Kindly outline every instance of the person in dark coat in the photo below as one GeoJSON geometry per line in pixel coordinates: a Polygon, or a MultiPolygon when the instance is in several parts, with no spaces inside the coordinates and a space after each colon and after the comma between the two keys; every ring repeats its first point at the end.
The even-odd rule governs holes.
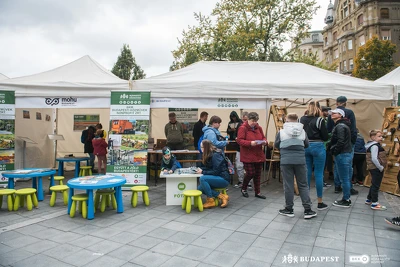
{"type": "Polygon", "coordinates": [[[201,129],[206,126],[206,122],[208,118],[208,113],[204,111],[202,112],[201,112],[199,121],[194,124],[193,133],[194,142],[194,146],[195,150],[199,150],[198,143],[200,138],[203,134],[203,130],[201,129]]]}
{"type": "Polygon", "coordinates": [[[94,150],[93,146],[92,141],[95,136],[95,134],[96,130],[94,126],[89,126],[88,129],[82,131],[81,140],[81,141],[84,145],[84,153],[87,153],[89,156],[89,165],[92,166],[92,172],[94,168],[94,166],[95,156],[93,152],[94,150]]]}

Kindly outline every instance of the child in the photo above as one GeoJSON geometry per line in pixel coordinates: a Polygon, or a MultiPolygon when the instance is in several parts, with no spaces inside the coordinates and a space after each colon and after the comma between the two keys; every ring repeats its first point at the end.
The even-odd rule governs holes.
{"type": "Polygon", "coordinates": [[[162,149],[163,156],[161,166],[161,171],[163,171],[165,173],[173,173],[178,167],[176,157],[173,155],[171,155],[171,151],[169,147],[168,148],[167,146],[162,149]]]}
{"type": "Polygon", "coordinates": [[[107,162],[106,157],[108,144],[107,143],[101,136],[104,130],[98,129],[96,132],[95,138],[92,140],[92,144],[94,149],[93,153],[95,154],[93,155],[97,155],[98,163],[98,173],[102,173],[106,174],[106,168],[107,162]],[[104,172],[101,172],[102,164],[104,167],[104,172]]]}
{"type": "Polygon", "coordinates": [[[379,130],[370,130],[370,136],[371,140],[365,145],[366,151],[367,169],[369,170],[371,178],[371,186],[365,204],[371,205],[371,209],[376,210],[386,210],[386,206],[381,206],[378,202],[378,196],[380,185],[382,181],[384,172],[384,168],[387,162],[385,149],[381,146],[382,140],[382,132],[379,130]]]}
{"type": "Polygon", "coordinates": [[[309,145],[309,141],[301,123],[298,122],[298,116],[293,113],[287,115],[286,122],[284,125],[282,130],[277,134],[275,142],[275,147],[280,150],[281,161],[280,161],[284,184],[284,189],[286,205],[284,209],[279,210],[279,214],[290,217],[294,217],[293,209],[294,189],[294,177],[296,177],[297,184],[304,209],[304,218],[309,219],[317,216],[317,213],[311,210],[312,203],[310,198],[309,189],[307,181],[307,172],[305,156],[305,150],[309,145]]]}

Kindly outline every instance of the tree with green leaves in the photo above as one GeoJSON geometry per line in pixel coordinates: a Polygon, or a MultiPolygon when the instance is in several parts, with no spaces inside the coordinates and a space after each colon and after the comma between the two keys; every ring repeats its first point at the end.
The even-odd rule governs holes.
{"type": "Polygon", "coordinates": [[[283,43],[290,41],[295,43],[307,36],[312,18],[318,8],[315,0],[220,0],[216,5],[210,16],[205,16],[200,13],[195,13],[195,17],[198,22],[198,26],[191,26],[183,32],[177,49],[172,52],[174,59],[171,70],[178,69],[201,60],[210,61],[282,61],[284,57],[282,47],[283,43]]]}
{"type": "Polygon", "coordinates": [[[336,71],[337,67],[337,64],[327,65],[323,62],[325,61],[320,61],[319,57],[317,53],[318,52],[304,54],[298,49],[294,49],[290,55],[290,61],[292,62],[303,63],[317,67],[327,70],[332,71],[336,71]]]}
{"type": "Polygon", "coordinates": [[[120,78],[126,80],[136,80],[143,79],[147,76],[146,75],[140,66],[137,64],[135,59],[132,54],[131,50],[128,45],[124,44],[122,50],[121,48],[121,53],[118,57],[117,61],[114,65],[111,72],[120,78]]]}
{"type": "Polygon", "coordinates": [[[353,72],[353,76],[364,79],[371,80],[375,80],[383,76],[391,71],[395,65],[393,58],[393,54],[397,51],[396,45],[388,40],[379,40],[378,36],[374,36],[369,40],[361,47],[360,47],[355,60],[355,66],[353,72]]]}

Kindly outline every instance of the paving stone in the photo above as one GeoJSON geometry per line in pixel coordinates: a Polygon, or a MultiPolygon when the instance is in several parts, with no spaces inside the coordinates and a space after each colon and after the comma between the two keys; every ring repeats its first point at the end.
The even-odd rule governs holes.
{"type": "Polygon", "coordinates": [[[315,241],[315,242],[314,246],[317,247],[328,248],[339,250],[344,250],[345,248],[345,240],[331,238],[318,236],[315,241]]]}
{"type": "Polygon", "coordinates": [[[273,239],[270,238],[258,237],[257,238],[251,245],[252,247],[267,248],[269,249],[267,250],[274,250],[279,251],[282,246],[284,242],[285,241],[273,239]]]}
{"type": "Polygon", "coordinates": [[[217,251],[221,251],[229,253],[234,253],[238,255],[240,255],[244,254],[247,249],[249,248],[250,244],[245,244],[236,242],[228,241],[225,240],[223,243],[216,248],[217,251]]]}
{"type": "Polygon", "coordinates": [[[233,214],[229,216],[224,219],[224,221],[230,221],[238,223],[244,223],[249,220],[249,217],[245,216],[237,215],[238,214],[233,214]]]}
{"type": "Polygon", "coordinates": [[[26,251],[22,249],[16,249],[11,251],[10,251],[1,255],[1,264],[3,264],[5,266],[12,266],[17,262],[25,259],[34,256],[34,254],[26,251]]]}
{"type": "Polygon", "coordinates": [[[350,218],[348,222],[348,224],[351,224],[356,225],[362,227],[373,227],[373,221],[372,219],[370,220],[354,219],[350,218]]]}
{"type": "Polygon", "coordinates": [[[116,267],[121,266],[127,262],[126,260],[122,260],[117,258],[111,257],[107,255],[104,255],[99,258],[93,261],[86,265],[84,266],[91,267],[107,267],[111,266],[116,267]]]}
{"type": "Polygon", "coordinates": [[[278,250],[268,250],[268,253],[266,253],[266,249],[264,248],[254,247],[252,246],[247,250],[243,256],[243,258],[251,259],[253,260],[265,262],[269,263],[273,263],[276,256],[277,256],[278,252],[278,250]]]}
{"type": "Polygon", "coordinates": [[[148,251],[136,257],[129,262],[132,262],[140,265],[147,266],[158,266],[164,263],[172,257],[170,256],[169,256],[150,251],[148,251]]]}
{"type": "Polygon", "coordinates": [[[139,247],[146,249],[149,249],[155,246],[163,241],[162,239],[155,238],[147,236],[143,236],[129,243],[129,245],[131,245],[139,247]]]}
{"type": "Polygon", "coordinates": [[[192,241],[192,245],[209,248],[215,249],[217,247],[227,238],[234,232],[230,230],[220,229],[211,229],[205,233],[193,242],[192,241]]]}
{"type": "Polygon", "coordinates": [[[66,243],[77,239],[81,237],[81,235],[71,232],[64,232],[57,235],[49,237],[46,239],[59,243],[66,243]]]}
{"type": "Polygon", "coordinates": [[[224,223],[224,221],[218,221],[210,219],[202,218],[199,219],[192,223],[195,225],[199,225],[207,227],[211,227],[209,228],[216,226],[218,224],[224,223]]]}
{"type": "Polygon", "coordinates": [[[359,234],[355,233],[347,233],[346,237],[346,241],[354,242],[359,243],[367,244],[370,245],[375,246],[375,236],[359,234]]]}
{"type": "Polygon", "coordinates": [[[172,236],[167,239],[168,240],[178,243],[188,245],[186,244],[190,244],[195,240],[199,238],[199,236],[197,235],[181,232],[177,232],[177,233],[172,235],[172,236]]]}
{"type": "MultiPolygon", "coordinates": [[[[400,248],[399,246],[392,248],[388,248],[378,247],[378,255],[383,256],[385,255],[386,257],[390,258],[391,261],[400,261],[400,248]],[[395,248],[399,248],[399,249],[395,249],[395,248]]],[[[376,255],[375,253],[374,255],[376,255]]]]}
{"type": "Polygon", "coordinates": [[[144,235],[152,231],[158,227],[152,225],[148,225],[146,222],[145,224],[135,225],[127,229],[126,230],[130,232],[135,234],[144,235]]]}
{"type": "Polygon", "coordinates": [[[29,252],[36,254],[38,254],[51,249],[60,244],[57,243],[52,241],[46,240],[42,240],[38,242],[36,242],[27,246],[23,247],[23,249],[29,252]]]}
{"type": "Polygon", "coordinates": [[[377,252],[377,247],[374,245],[365,245],[369,243],[360,243],[356,242],[346,241],[346,245],[345,250],[346,252],[353,253],[352,255],[356,254],[357,255],[361,255],[365,254],[370,255],[377,255],[378,251],[377,252]]]}
{"type": "Polygon", "coordinates": [[[343,266],[345,261],[344,255],[345,255],[344,251],[342,250],[336,250],[328,248],[314,247],[312,252],[308,261],[310,265],[307,265],[311,267],[321,266],[319,267],[328,266],[343,266]],[[323,256],[326,260],[322,261],[323,262],[316,260],[322,260],[323,256]]]}
{"type": "Polygon", "coordinates": [[[243,223],[241,222],[229,221],[223,220],[225,221],[217,222],[219,223],[215,225],[216,228],[220,228],[230,230],[235,230],[239,228],[243,223]]]}
{"type": "Polygon", "coordinates": [[[45,255],[39,254],[33,256],[17,262],[11,265],[14,267],[23,267],[27,266],[44,267],[52,266],[63,267],[72,266],[70,265],[62,262],[50,257],[49,257],[45,255]]]}
{"type": "Polygon", "coordinates": [[[334,239],[345,240],[346,238],[346,232],[344,229],[338,230],[324,229],[320,228],[318,234],[316,235],[323,237],[334,239]]]}
{"type": "Polygon", "coordinates": [[[250,234],[238,232],[235,232],[225,240],[240,243],[247,244],[251,245],[255,240],[257,237],[257,235],[250,234]]]}
{"type": "Polygon", "coordinates": [[[60,260],[61,259],[62,259],[81,250],[82,249],[74,245],[68,244],[61,244],[51,249],[47,250],[41,253],[46,255],[60,260]]]}
{"type": "Polygon", "coordinates": [[[389,228],[386,229],[388,230],[376,229],[375,230],[375,235],[376,237],[385,238],[391,239],[400,240],[400,231],[396,231],[397,229],[396,230],[389,228]]]}
{"type": "Polygon", "coordinates": [[[75,229],[71,230],[72,232],[83,235],[90,234],[97,231],[101,230],[102,228],[97,226],[88,224],[89,225],[84,225],[75,229]]]}
{"type": "Polygon", "coordinates": [[[289,232],[287,231],[283,231],[267,228],[260,234],[260,236],[273,239],[280,240],[286,240],[286,239],[289,234],[289,232]]]}
{"type": "Polygon", "coordinates": [[[211,264],[218,266],[225,266],[227,267],[234,266],[235,263],[239,260],[240,256],[236,254],[234,254],[218,251],[214,251],[204,259],[203,262],[211,264]]]}
{"type": "Polygon", "coordinates": [[[350,233],[348,232],[359,234],[363,234],[371,236],[373,236],[375,235],[374,230],[372,227],[361,227],[354,225],[349,224],[348,226],[347,224],[347,232],[350,233]]]}
{"type": "Polygon", "coordinates": [[[132,242],[132,241],[137,239],[142,235],[135,234],[128,232],[122,232],[109,238],[108,239],[108,240],[120,243],[125,244],[132,242]]]}
{"type": "Polygon", "coordinates": [[[147,236],[149,236],[161,239],[166,239],[175,234],[179,232],[172,230],[164,228],[158,228],[147,234],[147,236]]]}
{"type": "Polygon", "coordinates": [[[48,229],[46,227],[39,224],[33,224],[31,225],[30,225],[16,229],[15,230],[15,231],[20,233],[24,235],[32,235],[32,233],[39,232],[48,229]]]}
{"type": "Polygon", "coordinates": [[[127,245],[125,245],[121,247],[108,253],[107,255],[113,257],[113,258],[117,258],[122,260],[129,261],[138,256],[139,255],[140,255],[147,251],[146,249],[141,248],[133,246],[127,245]]]}
{"type": "Polygon", "coordinates": [[[114,236],[122,232],[121,229],[117,229],[109,227],[107,227],[95,232],[91,233],[91,235],[96,237],[103,238],[109,238],[114,236]]]}
{"type": "Polygon", "coordinates": [[[309,246],[313,246],[315,241],[315,237],[313,236],[298,234],[290,233],[286,239],[285,242],[297,244],[303,244],[309,246]]]}
{"type": "Polygon", "coordinates": [[[293,224],[284,223],[280,222],[276,222],[272,221],[267,227],[268,228],[276,230],[284,231],[288,231],[288,232],[292,230],[294,226],[293,224]]]}
{"type": "Polygon", "coordinates": [[[376,237],[377,246],[379,247],[386,248],[400,248],[400,242],[399,240],[376,237]]]}
{"type": "Polygon", "coordinates": [[[105,239],[89,235],[86,235],[82,237],[69,242],[68,243],[74,246],[80,247],[82,248],[86,248],[93,245],[98,243],[104,240],[105,239]]]}
{"type": "Polygon", "coordinates": [[[208,227],[197,225],[189,225],[181,231],[192,234],[201,235],[203,234],[212,228],[208,227]]]}
{"type": "Polygon", "coordinates": [[[176,256],[174,256],[168,260],[161,265],[161,267],[174,267],[178,266],[193,267],[198,265],[199,263],[200,262],[196,261],[180,257],[176,256]]]}
{"type": "Polygon", "coordinates": [[[177,257],[178,256],[194,260],[198,261],[202,261],[212,253],[214,251],[211,249],[190,245],[187,246],[177,253],[177,257]]]}
{"type": "Polygon", "coordinates": [[[185,245],[177,243],[170,241],[164,241],[162,242],[151,249],[153,251],[163,254],[173,256],[185,247],[185,245]]]}
{"type": "Polygon", "coordinates": [[[241,258],[235,265],[235,267],[266,267],[271,266],[270,264],[265,262],[259,261],[254,260],[245,258],[241,258]]]}
{"type": "Polygon", "coordinates": [[[98,254],[106,254],[114,250],[118,249],[123,246],[123,244],[115,242],[108,240],[104,240],[100,242],[99,242],[88,247],[86,249],[94,252],[98,254]]]}
{"type": "Polygon", "coordinates": [[[252,210],[240,209],[236,211],[233,215],[238,215],[247,217],[251,217],[255,215],[255,214],[259,212],[252,210]]]}
{"type": "Polygon", "coordinates": [[[79,249],[79,250],[72,254],[63,258],[62,261],[66,263],[71,264],[75,266],[83,266],[96,260],[103,256],[103,254],[84,249],[79,249]]]}
{"type": "Polygon", "coordinates": [[[165,228],[176,231],[182,231],[190,225],[190,224],[180,222],[172,221],[162,226],[164,228],[165,228]]]}
{"type": "Polygon", "coordinates": [[[40,242],[41,240],[37,238],[30,236],[21,236],[13,239],[9,239],[1,242],[5,245],[14,248],[20,248],[31,244],[40,242]]]}

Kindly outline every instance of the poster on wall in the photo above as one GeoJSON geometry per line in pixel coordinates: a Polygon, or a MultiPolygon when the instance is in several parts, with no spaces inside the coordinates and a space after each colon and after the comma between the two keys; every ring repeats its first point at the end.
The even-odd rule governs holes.
{"type": "Polygon", "coordinates": [[[15,148],[15,91],[0,91],[0,187],[7,187],[8,179],[3,177],[1,174],[4,171],[14,170],[15,148]]]}
{"type": "Polygon", "coordinates": [[[125,177],[127,182],[122,188],[127,189],[134,185],[146,185],[147,163],[148,156],[147,152],[149,132],[150,106],[150,92],[113,91],[111,93],[110,120],[110,131],[108,141],[107,168],[107,174],[119,175],[125,177]]]}
{"type": "Polygon", "coordinates": [[[74,115],[73,130],[76,131],[82,131],[86,129],[90,126],[94,126],[100,122],[100,115],[98,114],[91,114],[89,115],[74,115]]]}
{"type": "Polygon", "coordinates": [[[194,150],[193,137],[193,131],[194,125],[198,120],[198,109],[196,108],[169,108],[169,113],[173,112],[174,113],[176,114],[176,120],[182,124],[184,135],[184,147],[185,149],[194,150]]]}

